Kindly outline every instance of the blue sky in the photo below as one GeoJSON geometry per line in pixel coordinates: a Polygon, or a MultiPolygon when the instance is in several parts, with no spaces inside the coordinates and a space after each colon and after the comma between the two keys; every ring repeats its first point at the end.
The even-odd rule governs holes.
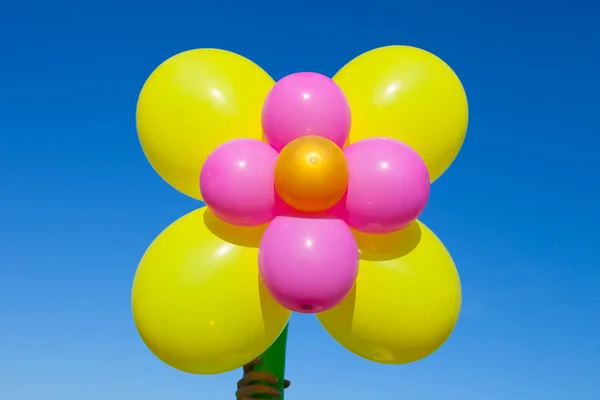
{"type": "Polygon", "coordinates": [[[10,400],[231,400],[240,371],[216,376],[192,376],[172,370],[153,357],[138,337],[130,313],[130,287],[137,263],[151,240],[171,222],[199,205],[164,184],[146,161],[137,140],[134,121],[137,96],[147,76],[163,60],[185,49],[213,46],[237,51],[258,63],[276,78],[304,69],[333,75],[343,64],[363,51],[386,44],[408,44],[431,50],[450,64],[461,77],[470,101],[471,120],[465,146],[450,170],[432,186],[431,200],[422,218],[442,239],[455,258],[463,283],[464,307],[458,326],[446,345],[431,357],[412,365],[393,367],[367,362],[339,347],[313,317],[293,317],[288,355],[289,400],[392,398],[422,400],[591,400],[600,398],[597,375],[600,364],[600,299],[597,249],[600,195],[597,174],[600,170],[598,106],[600,58],[600,32],[592,27],[599,10],[589,2],[564,1],[373,1],[231,2],[106,0],[105,1],[6,2],[0,9],[0,240],[0,398],[10,400]]]}

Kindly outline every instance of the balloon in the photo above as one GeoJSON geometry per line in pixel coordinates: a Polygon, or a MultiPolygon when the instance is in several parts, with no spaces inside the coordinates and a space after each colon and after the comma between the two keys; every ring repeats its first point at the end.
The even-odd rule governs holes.
{"type": "Polygon", "coordinates": [[[323,211],[333,206],[343,197],[348,181],[348,168],[342,149],[329,140],[318,136],[304,136],[293,141],[284,148],[279,155],[275,167],[275,184],[277,191],[285,203],[300,211],[307,212],[318,212],[323,211]]]}
{"type": "Polygon", "coordinates": [[[360,267],[355,287],[338,306],[317,316],[328,332],[343,346],[355,354],[372,361],[388,364],[401,364],[413,362],[428,356],[441,346],[450,335],[457,321],[461,305],[461,289],[459,277],[451,257],[439,239],[421,222],[416,221],[403,230],[383,235],[355,233],[361,256],[360,267]]]}
{"type": "Polygon", "coordinates": [[[272,147],[262,141],[250,139],[240,139],[228,142],[218,147],[208,158],[202,170],[200,177],[200,191],[207,206],[220,218],[232,224],[246,226],[257,226],[268,222],[274,217],[275,205],[274,170],[278,154],[272,147]]]}
{"type": "Polygon", "coordinates": [[[346,224],[338,219],[317,219],[286,217],[276,217],[267,228],[261,241],[259,255],[259,268],[261,277],[269,292],[278,302],[290,310],[305,313],[313,313],[326,310],[334,306],[348,294],[354,284],[358,269],[358,249],[352,233],[346,224]]]}
{"type": "Polygon", "coordinates": [[[263,107],[262,116],[262,125],[265,136],[273,147],[279,151],[290,142],[297,138],[307,135],[318,135],[329,139],[342,148],[350,131],[351,118],[348,103],[341,89],[328,77],[315,73],[306,72],[289,75],[277,82],[268,95],[263,107]]]}
{"type": "Polygon", "coordinates": [[[375,136],[383,136],[397,139],[407,144],[417,151],[426,163],[432,182],[438,178],[452,163],[459,151],[465,138],[468,122],[468,106],[465,92],[459,79],[449,66],[436,56],[424,50],[407,46],[389,46],[368,51],[346,64],[333,78],[342,89],[347,97],[352,111],[352,128],[350,134],[351,143],[375,136]]]}
{"type": "Polygon", "coordinates": [[[393,139],[376,138],[358,141],[344,150],[349,170],[349,178],[347,194],[344,201],[345,211],[344,219],[351,227],[363,232],[376,233],[387,233],[401,229],[417,218],[424,209],[430,195],[430,183],[427,167],[417,153],[405,144],[393,139]]]}
{"type": "Polygon", "coordinates": [[[138,330],[144,342],[155,355],[170,366],[186,372],[200,374],[215,374],[235,369],[247,363],[265,351],[281,333],[289,319],[291,313],[281,306],[270,296],[259,278],[257,262],[259,242],[265,227],[236,227],[219,219],[205,207],[184,216],[165,229],[148,248],[141,261],[135,276],[132,292],[133,315],[138,330]]]}
{"type": "Polygon", "coordinates": [[[147,158],[159,175],[173,187],[191,197],[201,199],[198,180],[202,166],[210,153],[219,145],[232,139],[243,138],[261,139],[260,113],[263,102],[274,83],[271,77],[257,65],[242,56],[224,50],[210,49],[196,49],[177,54],[163,63],[150,75],[140,94],[137,106],[137,129],[140,142],[147,158]]]}

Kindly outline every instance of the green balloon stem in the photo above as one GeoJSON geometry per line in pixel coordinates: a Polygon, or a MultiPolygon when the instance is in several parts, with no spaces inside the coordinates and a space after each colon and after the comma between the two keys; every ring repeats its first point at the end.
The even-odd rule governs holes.
{"type": "MultiPolygon", "coordinates": [[[[275,388],[281,392],[281,397],[277,398],[280,400],[284,400],[284,384],[285,372],[286,352],[288,331],[289,323],[276,340],[260,357],[262,361],[253,369],[256,371],[260,371],[267,372],[275,377],[278,381],[277,385],[273,385],[262,382],[261,383],[275,388]]],[[[269,395],[255,395],[254,398],[266,399],[277,399],[269,395]]]]}

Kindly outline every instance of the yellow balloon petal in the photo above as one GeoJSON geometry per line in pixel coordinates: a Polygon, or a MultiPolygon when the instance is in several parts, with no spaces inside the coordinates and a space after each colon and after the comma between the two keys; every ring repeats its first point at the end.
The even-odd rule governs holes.
{"type": "Polygon", "coordinates": [[[372,50],[359,56],[344,66],[333,78],[346,94],[352,113],[351,143],[367,138],[385,136],[399,140],[409,145],[419,153],[427,165],[432,182],[440,176],[452,163],[459,151],[465,138],[468,122],[468,107],[466,95],[460,80],[449,66],[436,56],[424,50],[407,46],[389,46],[372,50]]]}
{"type": "Polygon", "coordinates": [[[242,56],[224,50],[212,49],[197,49],[184,52],[174,56],[163,63],[150,75],[140,94],[137,107],[137,130],[142,147],[150,163],[161,177],[178,190],[196,199],[201,199],[199,188],[200,171],[208,155],[219,145],[230,140],[240,138],[262,139],[261,111],[264,100],[274,84],[273,79],[257,65],[242,56]]]}
{"type": "Polygon", "coordinates": [[[361,254],[359,273],[354,289],[338,306],[317,316],[328,332],[343,346],[354,353],[369,360],[387,364],[403,364],[413,362],[428,356],[441,346],[450,335],[457,321],[461,305],[461,289],[459,277],[451,257],[439,239],[422,222],[416,222],[401,231],[383,235],[376,235],[354,232],[361,254]]]}
{"type": "Polygon", "coordinates": [[[134,320],[142,339],[153,353],[164,362],[182,371],[200,374],[216,374],[238,368],[260,355],[273,343],[288,322],[291,313],[278,304],[269,294],[259,278],[258,265],[258,244],[266,226],[246,228],[229,225],[216,217],[206,207],[185,215],[162,232],[149,247],[142,259],[135,276],[132,292],[132,304],[134,320]]]}

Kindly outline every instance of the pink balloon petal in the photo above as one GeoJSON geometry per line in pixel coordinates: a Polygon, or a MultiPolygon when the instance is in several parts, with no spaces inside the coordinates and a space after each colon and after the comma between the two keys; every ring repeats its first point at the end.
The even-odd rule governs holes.
{"type": "Polygon", "coordinates": [[[350,226],[357,230],[369,233],[387,233],[401,229],[417,218],[423,210],[428,200],[430,192],[430,182],[427,167],[419,155],[409,146],[397,140],[386,138],[372,138],[353,143],[344,150],[349,170],[349,180],[347,194],[343,200],[345,209],[343,217],[350,226]]]}
{"type": "Polygon", "coordinates": [[[307,72],[290,74],[277,82],[268,95],[263,106],[262,115],[262,125],[265,136],[273,147],[280,151],[290,142],[300,137],[308,135],[318,135],[329,139],[342,148],[349,134],[351,122],[351,115],[349,105],[343,92],[331,78],[317,73],[307,72]]]}
{"type": "Polygon", "coordinates": [[[278,152],[268,144],[258,140],[246,139],[240,139],[225,143],[213,151],[207,159],[202,169],[200,177],[200,190],[204,201],[215,215],[232,224],[246,226],[255,226],[269,222],[274,218],[275,210],[274,170],[278,152]]]}
{"type": "Polygon", "coordinates": [[[259,268],[262,280],[270,293],[280,304],[293,311],[304,313],[315,313],[324,311],[337,305],[351,290],[357,277],[359,256],[356,241],[351,231],[344,221],[337,219],[317,219],[286,217],[276,217],[267,228],[262,238],[259,250],[259,268]]]}

